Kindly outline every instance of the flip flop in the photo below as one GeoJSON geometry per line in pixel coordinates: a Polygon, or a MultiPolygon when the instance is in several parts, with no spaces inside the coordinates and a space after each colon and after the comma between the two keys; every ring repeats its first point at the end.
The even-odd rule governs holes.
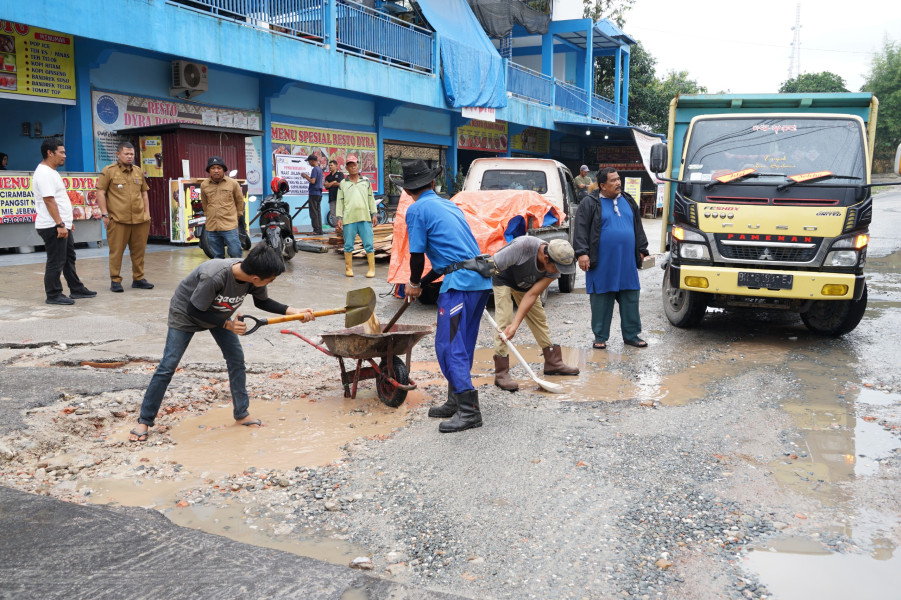
{"type": "Polygon", "coordinates": [[[257,419],[255,420],[244,422],[242,422],[241,425],[246,426],[252,426],[256,425],[257,426],[262,427],[262,423],[261,420],[257,419]]]}
{"type": "Polygon", "coordinates": [[[134,429],[132,429],[129,433],[132,435],[136,436],[140,439],[132,440],[128,440],[133,443],[139,443],[146,442],[149,434],[149,429],[143,432],[139,432],[134,429]]]}
{"type": "Polygon", "coordinates": [[[592,346],[593,349],[606,349],[606,342],[594,342],[592,346]]]}
{"type": "Polygon", "coordinates": [[[632,340],[624,340],[624,344],[635,347],[640,348],[645,348],[649,345],[645,341],[639,338],[632,340]]]}

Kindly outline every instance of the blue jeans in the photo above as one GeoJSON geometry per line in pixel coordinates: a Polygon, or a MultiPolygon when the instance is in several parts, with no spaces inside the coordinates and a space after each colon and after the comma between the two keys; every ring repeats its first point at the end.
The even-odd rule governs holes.
{"type": "Polygon", "coordinates": [[[461,291],[452,289],[438,295],[438,315],[435,336],[435,350],[442,373],[455,393],[460,393],[474,389],[471,376],[475,348],[482,316],[490,291],[461,291]]]}
{"type": "Polygon", "coordinates": [[[240,243],[239,232],[238,227],[232,230],[220,231],[206,231],[208,240],[209,247],[213,255],[213,258],[225,258],[225,246],[227,246],[229,258],[242,258],[242,249],[240,243]]]}
{"type": "MultiPolygon", "coordinates": [[[[167,388],[192,338],[194,333],[169,328],[162,358],[144,395],[138,422],[149,427],[153,426],[167,388]]],[[[243,350],[238,335],[223,328],[214,328],[209,331],[220,348],[226,361],[233,404],[234,419],[239,420],[249,415],[249,399],[246,389],[246,375],[243,350]]]]}
{"type": "Polygon", "coordinates": [[[373,253],[373,244],[374,236],[371,221],[361,221],[352,223],[343,223],[344,252],[353,252],[354,248],[355,238],[358,234],[366,254],[373,253]]]}

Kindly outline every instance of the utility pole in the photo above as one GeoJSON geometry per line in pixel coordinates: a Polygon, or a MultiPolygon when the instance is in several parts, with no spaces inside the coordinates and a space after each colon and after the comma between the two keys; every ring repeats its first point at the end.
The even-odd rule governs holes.
{"type": "Polygon", "coordinates": [[[801,25],[800,18],[800,2],[796,6],[796,17],[795,24],[792,28],[793,34],[793,40],[791,44],[792,49],[789,62],[788,75],[789,80],[799,77],[801,73],[800,66],[800,45],[801,47],[800,34],[801,25]]]}

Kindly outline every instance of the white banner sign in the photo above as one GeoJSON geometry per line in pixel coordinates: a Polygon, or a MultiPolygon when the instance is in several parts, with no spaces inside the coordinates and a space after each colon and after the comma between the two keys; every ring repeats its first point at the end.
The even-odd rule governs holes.
{"type": "Polygon", "coordinates": [[[276,176],[285,178],[289,185],[289,189],[288,196],[304,196],[309,194],[309,182],[300,175],[302,174],[311,175],[312,168],[305,157],[289,155],[275,155],[276,160],[275,163],[276,176]]]}
{"type": "Polygon", "coordinates": [[[491,122],[495,122],[495,108],[473,107],[463,107],[461,110],[462,118],[474,119],[491,122]]]}
{"type": "Polygon", "coordinates": [[[650,165],[650,150],[653,145],[662,141],[659,137],[649,135],[636,131],[634,128],[632,131],[636,144],[641,156],[644,167],[654,183],[660,183],[655,174],[651,172],[650,165]]]}

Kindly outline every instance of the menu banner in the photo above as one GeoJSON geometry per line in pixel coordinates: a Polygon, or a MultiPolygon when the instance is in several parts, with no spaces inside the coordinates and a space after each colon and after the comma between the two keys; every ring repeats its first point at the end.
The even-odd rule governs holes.
{"type": "Polygon", "coordinates": [[[115,133],[121,130],[171,123],[190,123],[259,131],[261,122],[261,113],[257,112],[207,106],[170,100],[158,100],[142,97],[98,91],[92,91],[92,102],[95,154],[95,164],[101,168],[116,161],[116,148],[119,142],[128,138],[115,133]]]}
{"type": "Polygon", "coordinates": [[[511,150],[518,151],[524,151],[547,154],[549,153],[550,134],[548,130],[532,127],[527,127],[521,133],[510,136],[510,144],[511,150]]]}
{"type": "Polygon", "coordinates": [[[478,150],[495,153],[506,153],[508,149],[508,124],[504,122],[493,122],[478,120],[473,120],[467,125],[457,128],[457,148],[465,150],[478,150]]]}
{"type": "MultiPolygon", "coordinates": [[[[32,186],[32,174],[9,172],[9,175],[0,176],[0,223],[34,223],[36,216],[36,210],[32,186]]],[[[101,215],[96,194],[96,183],[98,175],[90,173],[61,173],[73,210],[73,220],[101,219],[101,215]]]]}
{"type": "Polygon", "coordinates": [[[74,36],[0,19],[0,97],[4,97],[64,104],[75,104],[76,97],[74,51],[74,36]]]}
{"type": "Polygon", "coordinates": [[[373,186],[374,191],[378,192],[379,180],[377,162],[377,135],[373,133],[314,128],[272,122],[271,139],[273,147],[273,175],[287,177],[290,188],[289,195],[308,195],[308,182],[299,176],[300,172],[310,173],[310,168],[306,160],[311,154],[318,157],[318,165],[324,173],[328,172],[328,160],[336,160],[339,169],[346,174],[346,157],[352,154],[357,155],[361,174],[369,179],[373,186]],[[307,171],[301,171],[304,165],[307,171]]]}

